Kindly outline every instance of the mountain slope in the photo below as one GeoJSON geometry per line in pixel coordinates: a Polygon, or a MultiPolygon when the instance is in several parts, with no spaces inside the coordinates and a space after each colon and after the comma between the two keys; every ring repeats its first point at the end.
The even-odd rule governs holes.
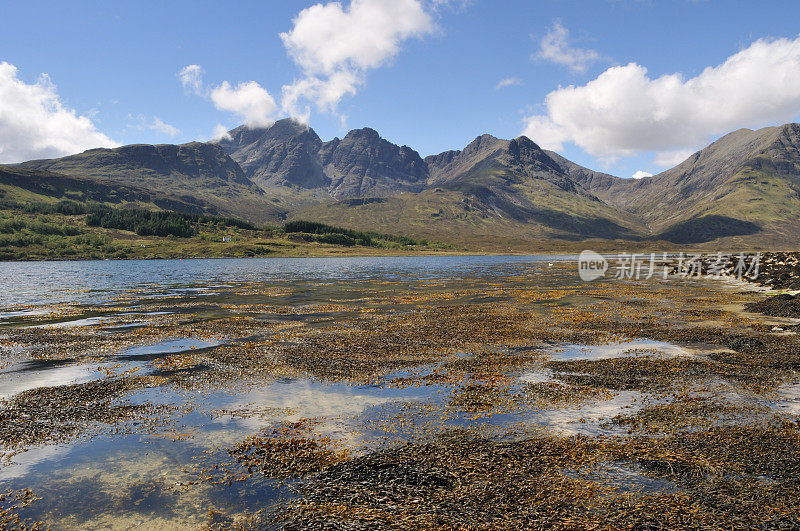
{"type": "Polygon", "coordinates": [[[167,210],[173,210],[188,213],[214,212],[209,206],[201,201],[185,196],[181,197],[121,184],[114,181],[63,175],[42,170],[0,165],[0,201],[15,203],[48,203],[61,200],[71,200],[81,202],[96,202],[114,204],[129,204],[142,207],[156,207],[167,210]]]}
{"type": "Polygon", "coordinates": [[[657,175],[637,180],[619,178],[586,169],[552,153],[554,160],[577,182],[608,203],[640,217],[648,226],[653,238],[664,238],[681,243],[699,243],[717,240],[717,243],[735,245],[796,243],[800,215],[800,124],[788,124],[756,130],[741,129],[725,136],[694,154],[677,166],[657,175]]]}
{"type": "Polygon", "coordinates": [[[640,180],[622,179],[578,165],[555,153],[545,151],[525,136],[508,141],[483,134],[464,148],[422,158],[410,147],[394,145],[369,128],[350,131],[344,138],[323,142],[311,128],[290,120],[281,120],[266,129],[236,128],[219,142],[153,146],[137,145],[113,149],[98,149],[59,159],[32,161],[5,170],[0,189],[15,197],[76,197],[230,215],[259,223],[285,219],[305,219],[358,229],[396,232],[444,241],[477,242],[499,248],[556,238],[573,241],[595,238],[644,241],[665,240],[680,244],[728,246],[779,246],[797,243],[800,230],[800,124],[754,130],[743,129],[727,135],[668,171],[640,180]]]}
{"type": "Polygon", "coordinates": [[[748,218],[768,220],[774,207],[787,206],[797,195],[800,134],[800,125],[792,124],[787,126],[766,128],[756,131],[744,129],[727,135],[695,154],[679,165],[656,176],[642,179],[640,185],[616,194],[617,198],[626,196],[631,198],[635,210],[653,222],[654,228],[663,227],[680,220],[706,214],[723,212],[748,218]],[[751,208],[751,202],[765,202],[766,210],[751,208]]]}
{"type": "Polygon", "coordinates": [[[155,192],[168,196],[173,196],[187,202],[207,205],[209,209],[217,213],[242,217],[259,222],[278,220],[282,213],[268,198],[265,194],[246,177],[239,165],[230,158],[221,147],[211,144],[194,142],[182,145],[133,145],[110,149],[93,149],[79,154],[56,159],[40,160],[23,163],[19,167],[35,170],[43,170],[64,175],[117,183],[121,185],[155,192]]]}
{"type": "MultiPolygon", "coordinates": [[[[624,179],[608,174],[591,170],[575,163],[552,151],[546,150],[545,153],[558,165],[561,170],[575,182],[598,197],[608,202],[613,199],[616,187],[621,186],[634,186],[636,181],[629,179],[624,179]]],[[[617,205],[624,209],[624,205],[617,205]]]]}
{"type": "Polygon", "coordinates": [[[534,143],[525,137],[512,140],[501,140],[487,134],[477,138],[462,151],[453,151],[425,159],[429,176],[424,190],[390,197],[365,200],[348,200],[308,207],[289,215],[295,218],[304,218],[374,229],[388,227],[404,233],[433,238],[447,236],[464,241],[490,240],[517,241],[552,238],[575,239],[590,237],[615,238],[637,238],[644,228],[635,216],[606,204],[570,179],[553,160],[534,143]]]}
{"type": "Polygon", "coordinates": [[[241,126],[229,132],[228,136],[216,142],[241,166],[245,175],[252,181],[266,190],[274,187],[287,186],[309,189],[326,187],[328,181],[317,158],[317,154],[323,143],[313,130],[291,120],[281,120],[268,128],[251,129],[245,126],[241,126]]]}
{"type": "Polygon", "coordinates": [[[376,131],[368,128],[350,131],[344,138],[323,143],[312,129],[289,119],[283,119],[267,128],[250,129],[242,127],[232,130],[227,137],[216,142],[244,169],[245,175],[269,194],[280,198],[287,208],[351,197],[385,197],[405,192],[421,190],[427,177],[427,167],[417,152],[406,146],[401,147],[382,139],[376,131]]]}
{"type": "Polygon", "coordinates": [[[447,152],[424,160],[411,148],[390,143],[370,128],[352,130],[343,138],[322,142],[313,130],[290,120],[281,120],[268,128],[253,129],[237,128],[218,143],[268,195],[276,197],[294,220],[303,218],[373,230],[389,229],[406,232],[424,226],[426,237],[452,237],[459,231],[504,237],[561,237],[573,239],[583,237],[631,238],[641,235],[644,228],[635,216],[605,203],[579,185],[530,139],[502,140],[486,135],[477,138],[463,150],[447,152]],[[498,222],[505,227],[498,235],[498,222]]]}
{"type": "Polygon", "coordinates": [[[337,199],[352,197],[384,197],[401,193],[419,191],[423,189],[428,175],[428,168],[418,153],[407,146],[400,147],[381,138],[373,129],[365,128],[351,131],[341,140],[336,139],[325,144],[320,152],[320,158],[326,173],[330,179],[329,189],[331,196],[337,199]]]}

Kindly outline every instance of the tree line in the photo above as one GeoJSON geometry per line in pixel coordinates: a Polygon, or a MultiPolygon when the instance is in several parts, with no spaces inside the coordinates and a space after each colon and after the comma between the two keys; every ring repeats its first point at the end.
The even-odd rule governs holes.
{"type": "Polygon", "coordinates": [[[287,222],[283,227],[286,234],[300,234],[309,236],[306,240],[324,243],[348,246],[358,245],[376,247],[383,247],[382,242],[392,242],[402,246],[417,245],[427,245],[427,241],[418,241],[408,237],[371,232],[366,232],[338,227],[316,222],[298,220],[287,222]]]}
{"type": "MultiPolygon", "coordinates": [[[[409,237],[348,229],[317,222],[299,220],[286,222],[282,227],[258,227],[251,223],[240,219],[211,215],[183,213],[172,211],[157,211],[135,208],[119,208],[100,203],[83,203],[67,200],[51,204],[41,203],[19,203],[8,201],[0,201],[0,209],[13,210],[36,214],[86,215],[85,223],[89,226],[131,231],[141,236],[169,236],[188,238],[197,235],[200,225],[214,225],[220,228],[229,227],[257,231],[281,232],[303,241],[345,246],[394,247],[429,244],[426,240],[416,240],[409,237]]],[[[0,232],[15,232],[10,222],[0,226],[0,232]]]]}

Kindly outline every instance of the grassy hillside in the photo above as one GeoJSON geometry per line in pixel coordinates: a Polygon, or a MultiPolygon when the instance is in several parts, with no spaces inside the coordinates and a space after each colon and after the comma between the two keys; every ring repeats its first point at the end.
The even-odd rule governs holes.
{"type": "Polygon", "coordinates": [[[177,201],[190,204],[205,212],[238,217],[260,223],[276,222],[282,218],[284,212],[257,186],[246,177],[237,163],[232,160],[221,147],[211,144],[195,142],[182,145],[134,145],[111,149],[94,149],[78,154],[57,159],[30,161],[18,167],[86,180],[100,181],[104,184],[145,191],[177,201]]]}
{"type": "MultiPolygon", "coordinates": [[[[482,134],[465,148],[422,159],[413,150],[387,143],[373,130],[354,130],[343,140],[321,141],[312,130],[284,120],[269,129],[251,130],[239,127],[228,144],[136,145],[112,149],[98,149],[58,159],[34,161],[15,166],[0,166],[0,202],[53,204],[63,200],[102,203],[115,208],[178,212],[200,216],[234,217],[260,225],[283,223],[287,220],[309,220],[359,231],[392,232],[422,239],[442,241],[475,251],[523,252],[573,249],[590,246],[619,249],[664,249],[679,245],[718,248],[788,249],[800,245],[800,125],[793,124],[754,131],[743,129],[725,136],[668,171],[642,180],[622,179],[583,168],[551,152],[545,152],[525,136],[509,141],[482,134]]],[[[188,232],[171,236],[196,238],[202,231],[184,228],[188,232]]],[[[157,231],[137,236],[165,236],[157,231]]],[[[99,226],[104,229],[119,230],[117,226],[99,226]]]]}
{"type": "MultiPolygon", "coordinates": [[[[388,230],[416,238],[448,242],[458,248],[477,251],[511,253],[566,252],[579,252],[584,249],[613,250],[668,249],[677,247],[669,242],[655,242],[643,239],[600,238],[589,235],[582,238],[576,238],[540,223],[528,223],[487,212],[486,206],[477,199],[458,192],[439,189],[415,194],[404,194],[393,198],[355,199],[311,207],[296,214],[297,218],[312,219],[355,229],[370,230],[388,230]]],[[[574,227],[593,226],[593,218],[577,216],[565,217],[553,210],[549,223],[569,223],[574,227]]],[[[546,210],[540,210],[542,217],[551,216],[546,210]]]]}
{"type": "Polygon", "coordinates": [[[635,240],[646,235],[645,228],[634,215],[608,205],[587,194],[581,196],[544,179],[521,178],[503,170],[484,169],[453,182],[443,183],[440,187],[418,193],[409,193],[387,198],[355,199],[310,206],[289,215],[291,219],[308,219],[365,230],[389,230],[411,236],[451,242],[457,245],[490,250],[526,249],[529,243],[552,239],[551,248],[563,247],[566,243],[586,239],[635,240]]]}
{"type": "Polygon", "coordinates": [[[373,255],[451,252],[449,247],[403,237],[376,233],[365,233],[318,224],[298,223],[269,227],[258,227],[237,219],[144,210],[111,208],[106,205],[69,202],[23,204],[0,200],[0,260],[114,259],[193,258],[277,256],[373,255]]]}
{"type": "Polygon", "coordinates": [[[755,131],[743,129],[728,134],[675,167],[655,176],[639,180],[621,179],[588,170],[556,156],[556,160],[577,182],[608,203],[629,211],[645,222],[652,238],[666,238],[679,243],[706,243],[720,247],[750,247],[779,248],[796,247],[800,242],[800,125],[790,124],[778,127],[769,127],[755,131]]]}
{"type": "Polygon", "coordinates": [[[0,200],[19,202],[53,203],[64,200],[83,202],[90,201],[109,204],[137,206],[142,208],[163,209],[197,213],[211,212],[215,210],[197,199],[187,196],[180,196],[118,183],[110,180],[57,174],[42,170],[36,170],[14,166],[0,166],[0,200]]]}

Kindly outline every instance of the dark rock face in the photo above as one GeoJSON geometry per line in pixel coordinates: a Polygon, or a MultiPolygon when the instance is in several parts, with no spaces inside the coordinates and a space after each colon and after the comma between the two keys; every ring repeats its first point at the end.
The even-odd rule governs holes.
{"type": "Polygon", "coordinates": [[[478,137],[462,151],[449,151],[436,156],[425,158],[431,171],[430,184],[440,186],[452,186],[466,182],[483,185],[491,184],[493,188],[539,180],[544,180],[568,192],[574,193],[597,200],[581,187],[562,169],[560,165],[536,144],[525,136],[512,140],[502,140],[489,135],[483,135],[478,137]],[[491,176],[494,183],[487,182],[487,176],[491,176]]]}
{"type": "Polygon", "coordinates": [[[792,177],[797,180],[800,175],[800,124],[795,123],[786,125],[781,129],[781,133],[777,139],[770,147],[765,150],[765,155],[768,156],[776,173],[782,176],[792,177]]]}
{"type": "Polygon", "coordinates": [[[250,179],[264,189],[276,186],[293,186],[303,188],[316,188],[325,187],[328,181],[317,158],[317,154],[323,143],[313,130],[291,120],[281,120],[268,128],[252,129],[242,126],[230,132],[230,139],[222,139],[217,143],[239,164],[250,179]]]}
{"type": "Polygon", "coordinates": [[[323,163],[327,173],[331,179],[330,190],[331,195],[336,198],[375,196],[379,197],[407,192],[418,192],[424,187],[428,173],[428,168],[417,152],[406,146],[399,147],[381,138],[376,131],[367,128],[351,131],[340,141],[334,140],[324,153],[323,163]]]}
{"type": "MultiPolygon", "coordinates": [[[[608,174],[594,171],[576,164],[571,161],[552,151],[544,151],[560,168],[568,176],[576,183],[599,196],[623,179],[608,174]]],[[[637,181],[630,179],[629,181],[631,186],[636,185],[637,181]]]]}
{"type": "Polygon", "coordinates": [[[430,176],[433,177],[441,173],[441,169],[452,163],[455,157],[459,155],[460,151],[450,150],[439,154],[426,157],[423,161],[428,165],[430,176]]]}
{"type": "Polygon", "coordinates": [[[406,146],[399,147],[381,138],[376,131],[367,128],[352,131],[341,140],[337,138],[324,144],[312,129],[286,118],[277,122],[269,128],[259,129],[238,128],[230,132],[230,138],[218,142],[243,168],[247,176],[267,191],[276,186],[287,186],[305,189],[322,189],[335,198],[374,196],[380,197],[421,190],[427,177],[427,166],[416,151],[406,146]]]}
{"type": "Polygon", "coordinates": [[[218,145],[240,164],[247,176],[268,193],[283,188],[313,191],[318,198],[328,197],[339,200],[361,197],[389,197],[404,193],[415,193],[441,186],[470,192],[477,190],[495,197],[506,197],[502,203],[516,203],[510,190],[498,189],[533,180],[545,180],[566,192],[579,194],[593,201],[598,200],[573,181],[554,160],[526,136],[512,140],[502,140],[489,135],[479,136],[461,151],[448,151],[423,160],[416,151],[406,146],[398,146],[380,137],[377,131],[367,128],[350,131],[343,139],[336,138],[324,144],[312,129],[286,118],[268,128],[250,129],[243,126],[231,131],[228,138],[219,141],[218,145]]]}

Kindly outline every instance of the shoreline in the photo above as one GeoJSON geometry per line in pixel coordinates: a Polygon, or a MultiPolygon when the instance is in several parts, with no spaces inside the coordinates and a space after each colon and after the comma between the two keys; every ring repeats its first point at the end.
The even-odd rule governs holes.
{"type": "Polygon", "coordinates": [[[41,497],[19,511],[20,517],[54,525],[95,527],[139,518],[153,526],[209,524],[306,527],[323,521],[343,526],[392,525],[453,527],[502,521],[516,527],[589,526],[605,521],[623,527],[661,523],[755,525],[759,522],[800,523],[800,490],[794,479],[800,468],[798,336],[776,334],[763,316],[742,314],[736,308],[768,299],[769,293],[706,281],[577,282],[574,263],[563,261],[530,276],[529,264],[509,262],[513,267],[447,283],[448,267],[425,279],[403,276],[356,283],[346,278],[318,285],[313,278],[297,282],[257,281],[244,274],[245,283],[208,279],[200,284],[136,287],[108,300],[57,305],[52,314],[30,312],[1,319],[5,345],[20,345],[19,352],[3,351],[1,378],[20,375],[2,390],[0,445],[9,460],[0,465],[2,486],[41,497]],[[82,491],[83,476],[70,470],[87,470],[98,504],[78,509],[64,505],[69,492],[82,491]],[[718,488],[743,501],[733,505],[713,493],[718,488]],[[46,451],[57,446],[74,450],[48,458],[46,451]],[[240,494],[261,492],[243,504],[240,494]]]}
{"type": "MultiPolygon", "coordinates": [[[[272,253],[261,256],[249,256],[245,255],[237,256],[189,256],[151,257],[139,258],[135,257],[123,258],[116,257],[100,258],[69,258],[65,257],[57,258],[6,260],[0,260],[0,263],[36,262],[75,262],[98,261],[136,261],[159,260],[210,260],[243,259],[292,258],[333,258],[350,257],[354,258],[383,257],[387,258],[396,257],[464,256],[508,256],[512,257],[537,256],[561,256],[578,257],[579,252],[567,249],[555,249],[550,251],[525,251],[511,252],[479,251],[454,251],[448,250],[400,251],[396,253],[374,252],[340,252],[336,250],[327,250],[317,253],[272,253]]],[[[715,256],[716,252],[687,251],[670,251],[669,255],[682,253],[691,254],[700,253],[707,255],[715,256]]],[[[601,253],[605,256],[615,257],[628,251],[601,253]]],[[[766,255],[784,253],[784,251],[753,251],[766,255]]],[[[739,252],[727,251],[722,254],[735,254],[739,252]]],[[[654,253],[647,252],[638,254],[650,255],[654,253]]],[[[663,254],[659,251],[653,254],[663,254]]]]}

